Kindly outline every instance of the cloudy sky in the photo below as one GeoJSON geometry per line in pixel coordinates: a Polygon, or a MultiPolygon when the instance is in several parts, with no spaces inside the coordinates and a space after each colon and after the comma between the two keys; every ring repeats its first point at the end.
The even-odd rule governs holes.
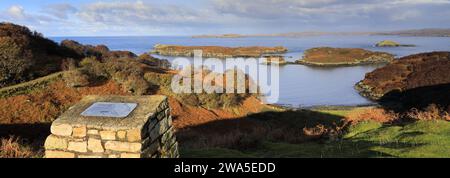
{"type": "Polygon", "coordinates": [[[6,21],[21,24],[43,33],[47,36],[100,36],[143,35],[147,36],[160,35],[183,35],[232,33],[249,34],[294,32],[307,31],[379,31],[424,28],[450,28],[450,0],[119,0],[0,0],[0,21],[6,21]]]}

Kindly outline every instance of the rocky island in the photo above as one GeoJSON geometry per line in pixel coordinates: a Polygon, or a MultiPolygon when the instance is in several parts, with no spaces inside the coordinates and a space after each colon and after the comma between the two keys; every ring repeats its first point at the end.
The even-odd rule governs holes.
{"type": "Polygon", "coordinates": [[[279,54],[287,52],[288,50],[287,48],[279,46],[275,47],[262,47],[258,46],[246,47],[233,47],[211,46],[188,46],[168,45],[164,45],[158,44],[154,46],[154,50],[150,53],[166,56],[194,57],[194,50],[203,50],[203,57],[210,58],[219,58],[221,59],[239,57],[253,57],[257,58],[267,54],[279,54]]]}
{"type": "Polygon", "coordinates": [[[383,41],[382,41],[376,44],[375,46],[378,47],[415,47],[415,45],[407,44],[401,44],[397,42],[389,40],[385,40],[383,41]]]}
{"type": "Polygon", "coordinates": [[[386,66],[378,69],[370,73],[366,74],[365,79],[356,84],[355,88],[359,91],[361,95],[374,100],[386,101],[401,100],[404,105],[413,105],[416,107],[420,107],[427,106],[426,103],[437,103],[448,107],[450,100],[450,52],[433,52],[431,53],[425,53],[408,56],[401,58],[386,66]]]}
{"type": "Polygon", "coordinates": [[[298,64],[316,66],[345,66],[360,65],[369,64],[388,63],[394,60],[394,55],[388,53],[382,52],[375,52],[357,48],[339,48],[323,47],[318,48],[313,48],[306,51],[302,60],[297,60],[296,63],[298,64]]]}

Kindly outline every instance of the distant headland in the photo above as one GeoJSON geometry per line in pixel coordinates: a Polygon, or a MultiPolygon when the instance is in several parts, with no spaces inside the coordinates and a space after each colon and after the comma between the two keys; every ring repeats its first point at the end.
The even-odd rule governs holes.
{"type": "Polygon", "coordinates": [[[368,35],[375,35],[398,36],[415,36],[438,37],[450,37],[450,29],[440,28],[428,28],[424,29],[420,29],[404,30],[395,31],[373,32],[325,32],[317,31],[295,32],[286,33],[264,34],[211,34],[199,35],[191,36],[194,38],[234,38],[257,37],[296,37],[319,36],[331,35],[344,36],[368,35]]]}

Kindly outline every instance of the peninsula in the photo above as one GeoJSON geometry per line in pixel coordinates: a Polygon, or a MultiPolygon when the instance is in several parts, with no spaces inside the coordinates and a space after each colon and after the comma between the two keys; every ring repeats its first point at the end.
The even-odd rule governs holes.
{"type": "Polygon", "coordinates": [[[388,97],[388,95],[392,96],[407,92],[415,94],[414,100],[422,102],[429,100],[437,100],[432,103],[438,103],[448,106],[450,99],[449,87],[450,79],[450,52],[432,52],[430,53],[424,53],[407,56],[399,59],[386,66],[367,74],[364,80],[356,84],[355,88],[359,91],[361,95],[374,100],[380,100],[388,97]],[[422,98],[417,96],[425,94],[429,93],[428,95],[422,98]],[[444,102],[438,102],[442,100],[444,102]]]}

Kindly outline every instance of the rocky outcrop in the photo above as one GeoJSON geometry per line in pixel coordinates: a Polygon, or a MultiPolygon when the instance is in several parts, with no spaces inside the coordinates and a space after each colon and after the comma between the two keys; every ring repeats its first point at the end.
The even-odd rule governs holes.
{"type": "Polygon", "coordinates": [[[303,59],[295,62],[302,65],[323,66],[339,66],[372,64],[385,63],[391,63],[394,59],[394,55],[388,53],[382,52],[375,52],[357,48],[339,48],[323,47],[318,48],[313,48],[306,51],[303,59]]]}
{"type": "Polygon", "coordinates": [[[415,93],[417,99],[418,93],[423,94],[429,92],[434,94],[427,95],[427,100],[433,101],[435,97],[436,101],[443,97],[450,95],[450,90],[444,91],[440,94],[437,94],[436,91],[440,91],[439,86],[445,86],[450,84],[450,52],[433,52],[429,53],[422,53],[401,58],[386,66],[378,69],[370,73],[366,74],[365,79],[356,84],[355,88],[364,96],[373,100],[380,100],[393,98],[395,96],[402,96],[403,100],[408,93],[408,97],[415,98],[410,94],[415,93]]]}
{"type": "Polygon", "coordinates": [[[164,69],[169,69],[171,67],[171,63],[167,60],[166,59],[162,59],[156,58],[150,55],[150,54],[145,53],[141,55],[137,58],[141,63],[147,64],[147,65],[156,67],[164,69]]]}
{"type": "Polygon", "coordinates": [[[284,53],[288,51],[285,47],[261,47],[257,46],[249,47],[234,47],[236,48],[231,47],[211,46],[184,46],[170,45],[166,45],[156,44],[152,53],[165,56],[173,56],[190,57],[194,57],[194,50],[202,50],[202,56],[208,58],[219,58],[221,59],[239,57],[260,57],[265,54],[277,54],[284,53]]]}
{"type": "Polygon", "coordinates": [[[379,42],[374,46],[379,47],[413,47],[416,45],[405,44],[401,44],[394,41],[389,40],[386,40],[379,42]]]}

